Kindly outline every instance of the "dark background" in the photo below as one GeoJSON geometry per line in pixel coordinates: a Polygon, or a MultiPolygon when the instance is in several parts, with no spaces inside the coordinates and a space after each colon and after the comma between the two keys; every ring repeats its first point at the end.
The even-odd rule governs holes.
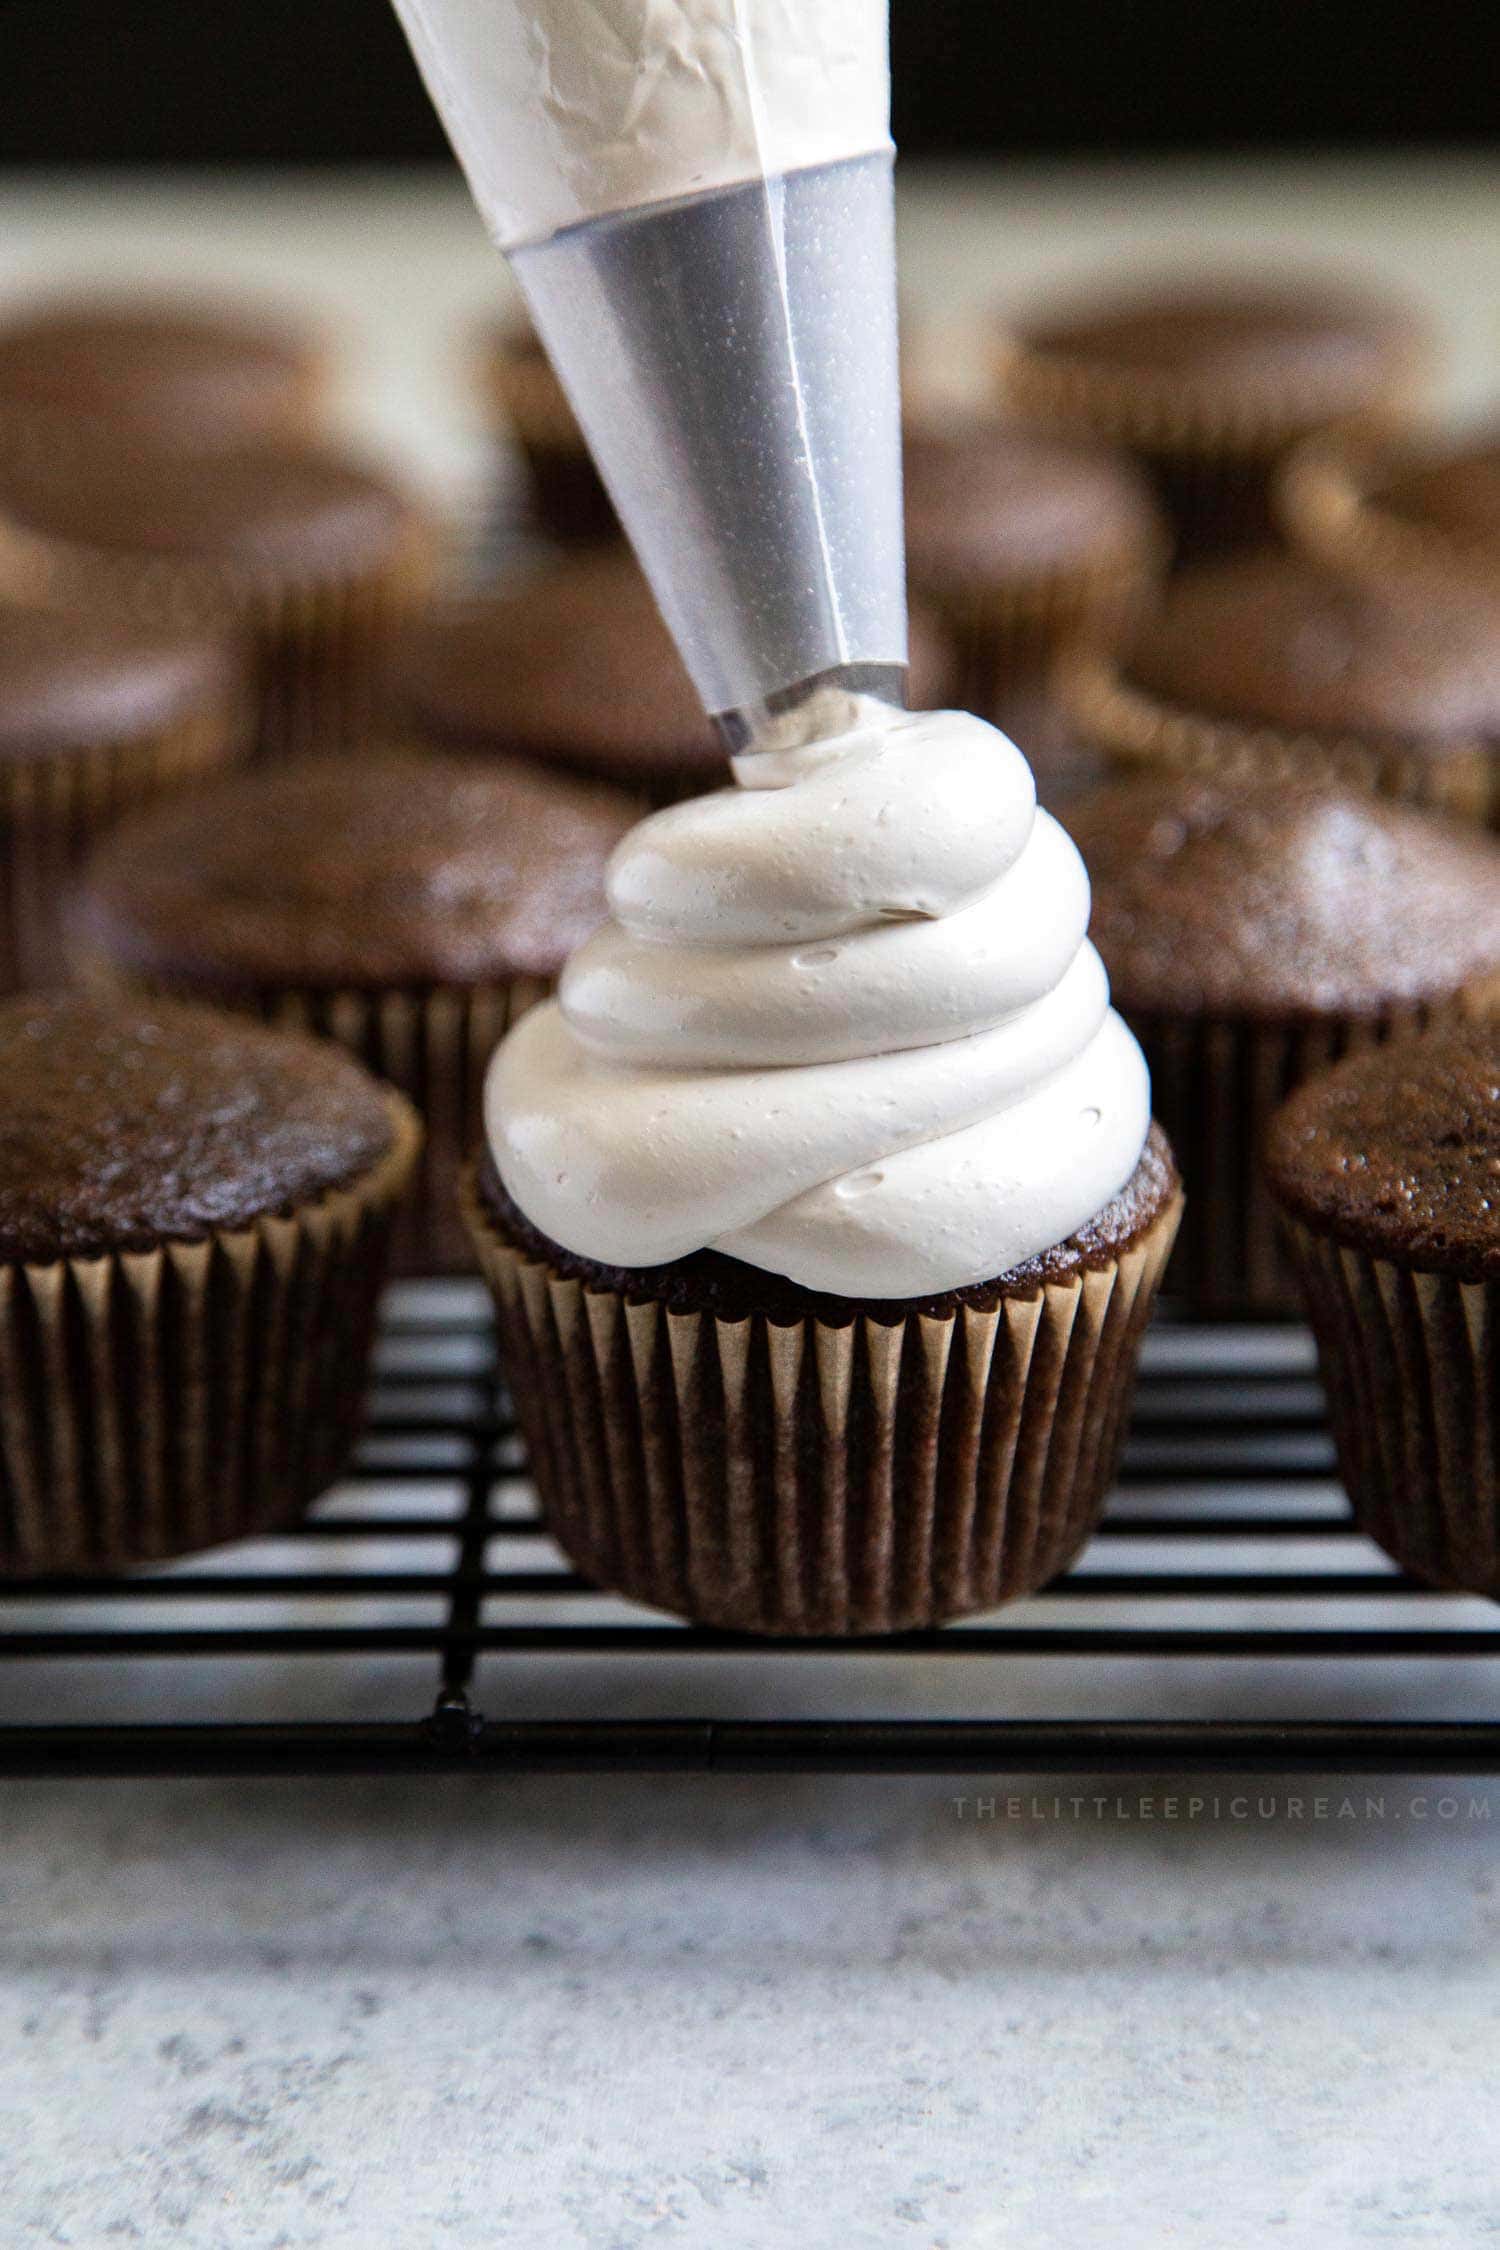
{"type": "MultiPolygon", "coordinates": [[[[1344,0],[994,0],[892,0],[897,138],[913,154],[1149,153],[1234,147],[1433,144],[1490,140],[1496,131],[1493,11],[1465,2],[1431,9],[1344,0]]],[[[0,163],[334,163],[438,159],[444,146],[387,0],[0,0],[0,163]]]]}

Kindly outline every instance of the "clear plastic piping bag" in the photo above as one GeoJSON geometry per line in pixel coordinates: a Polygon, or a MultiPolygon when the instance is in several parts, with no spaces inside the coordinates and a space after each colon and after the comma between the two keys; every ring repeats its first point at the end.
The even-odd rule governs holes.
{"type": "Polygon", "coordinates": [[[895,265],[884,0],[394,0],[489,227],[511,259],[529,307],[704,704],[737,747],[823,682],[901,700],[906,659],[895,265]]]}

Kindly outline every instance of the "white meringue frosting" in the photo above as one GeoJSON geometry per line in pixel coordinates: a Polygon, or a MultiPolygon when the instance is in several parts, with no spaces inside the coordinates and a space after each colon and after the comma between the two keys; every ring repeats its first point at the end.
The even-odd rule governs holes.
{"type": "Polygon", "coordinates": [[[736,786],[648,817],[616,849],[607,886],[612,917],[567,964],[558,999],[524,1016],[496,1054],[487,1085],[487,1132],[502,1183],[531,1222],[566,1249],[610,1265],[646,1268],[709,1246],[818,1290],[879,1300],[928,1296],[992,1278],[1069,1237],[1129,1181],[1149,1131],[1149,1076],[1135,1040],[1110,1008],[1104,967],[1086,938],[1090,887],[1076,848],[1036,800],[1027,762],[1001,733],[965,713],[908,714],[840,693],[800,707],[784,740],[735,761],[736,786]]]}

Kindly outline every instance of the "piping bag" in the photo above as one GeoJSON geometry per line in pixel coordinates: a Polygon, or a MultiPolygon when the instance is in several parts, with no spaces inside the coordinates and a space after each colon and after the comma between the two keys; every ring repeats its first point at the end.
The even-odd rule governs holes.
{"type": "Polygon", "coordinates": [[[394,0],[491,237],[510,259],[529,308],[704,705],[734,751],[771,739],[774,724],[824,687],[903,701],[906,648],[887,0],[394,0]]]}

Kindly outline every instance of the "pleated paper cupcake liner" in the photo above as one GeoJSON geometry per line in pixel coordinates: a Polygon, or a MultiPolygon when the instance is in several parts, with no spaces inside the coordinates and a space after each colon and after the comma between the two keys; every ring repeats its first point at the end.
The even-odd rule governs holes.
{"type": "Polygon", "coordinates": [[[1151,1068],[1153,1107],[1176,1153],[1187,1195],[1186,1213],[1165,1283],[1170,1294],[1201,1314],[1226,1317],[1296,1317],[1301,1306],[1298,1286],[1282,1249],[1278,1217],[1262,1173],[1261,1153],[1271,1118],[1290,1092],[1349,1053],[1400,1038],[1449,1018],[1494,1008],[1500,994],[1477,986],[1450,999],[1364,1017],[1331,1018],[1298,1023],[1230,1017],[1174,1017],[1135,1010],[1120,1002],[1151,1068]]]}
{"type": "Polygon", "coordinates": [[[118,819],[177,787],[227,764],[243,750],[243,711],[227,705],[203,709],[141,741],[84,745],[64,753],[0,761],[0,992],[51,985],[61,980],[63,957],[62,903],[73,875],[94,844],[118,819]]]}
{"type": "Polygon", "coordinates": [[[120,555],[39,537],[10,524],[0,525],[0,592],[25,601],[97,605],[145,624],[213,628],[233,637],[240,647],[251,710],[251,744],[257,757],[278,758],[305,751],[352,749],[367,740],[384,707],[386,662],[396,633],[425,599],[438,571],[439,542],[435,531],[415,518],[390,554],[374,569],[343,574],[297,576],[176,558],[120,555]]]}
{"type": "Polygon", "coordinates": [[[396,1223],[391,1257],[392,1271],[405,1276],[473,1273],[476,1260],[460,1210],[458,1188],[461,1166],[481,1141],[484,1076],[495,1049],[512,1024],[554,989],[546,980],[521,976],[491,985],[344,990],[306,988],[212,989],[200,983],[122,976],[112,964],[80,947],[75,939],[69,961],[76,979],[93,989],[126,988],[155,997],[206,1000],[275,1027],[333,1040],[410,1101],[424,1122],[424,1143],[396,1223]]]}
{"type": "Polygon", "coordinates": [[[940,621],[953,651],[955,670],[953,700],[963,707],[987,716],[1000,708],[1007,691],[1047,682],[1060,657],[1073,650],[1115,648],[1158,574],[1165,557],[1144,552],[1068,572],[1040,573],[1028,581],[1004,587],[913,577],[913,586],[940,621]]]}
{"type": "Polygon", "coordinates": [[[1013,338],[1000,346],[998,374],[1003,403],[1026,421],[1120,445],[1145,465],[1176,528],[1178,561],[1264,541],[1277,527],[1275,480],[1292,447],[1316,434],[1380,435],[1407,426],[1417,411],[1425,388],[1425,367],[1416,355],[1398,362],[1356,411],[1350,411],[1345,393],[1312,380],[1251,398],[1222,386],[1137,370],[1126,373],[1028,348],[1013,338]]]}
{"type": "Polygon", "coordinates": [[[545,1514],[558,1543],[590,1580],[704,1624],[772,1636],[891,1634],[990,1608],[1046,1583],[1072,1560],[1092,1532],[1116,1472],[1140,1342],[1179,1220],[1176,1195],[1111,1266],[1001,1301],[994,1310],[850,1322],[726,1320],[594,1289],[525,1253],[499,1230],[470,1178],[465,1207],[497,1306],[506,1367],[545,1514]]]}
{"type": "Polygon", "coordinates": [[[1285,1219],[1285,1236],[1316,1338],[1340,1470],[1358,1523],[1402,1568],[1426,1582],[1500,1597],[1500,1289],[1492,1284],[1413,1270],[1315,1234],[1299,1221],[1285,1219]]]}
{"type": "Polygon", "coordinates": [[[367,1175],[299,1210],[201,1241],[141,1252],[0,1267],[0,1577],[106,1572],[202,1549],[291,1521],[341,1474],[357,1436],[392,1217],[415,1159],[420,1130],[409,1109],[392,1098],[392,1149],[367,1175]]]}
{"type": "Polygon", "coordinates": [[[313,582],[260,589],[243,612],[249,632],[251,682],[258,715],[258,754],[267,760],[309,752],[356,750],[371,739],[386,704],[386,666],[400,628],[422,607],[438,572],[437,540],[425,533],[412,535],[384,568],[338,582],[313,582]]]}
{"type": "Polygon", "coordinates": [[[1500,756],[1483,741],[1427,749],[1409,742],[1299,733],[1216,718],[1162,703],[1123,680],[1107,661],[1083,653],[1067,662],[1059,679],[1059,695],[1073,725],[1086,742],[1123,771],[1177,772],[1230,782],[1337,783],[1421,806],[1482,826],[1500,826],[1500,756]]]}

